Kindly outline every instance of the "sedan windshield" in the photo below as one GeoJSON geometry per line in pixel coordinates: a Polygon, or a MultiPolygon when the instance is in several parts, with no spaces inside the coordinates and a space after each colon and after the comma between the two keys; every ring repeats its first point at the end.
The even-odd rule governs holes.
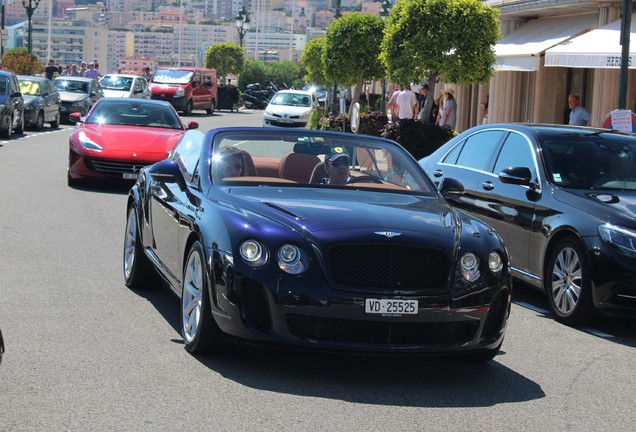
{"type": "Polygon", "coordinates": [[[77,93],[83,93],[87,94],[89,90],[89,82],[85,81],[73,80],[57,79],[53,81],[55,86],[59,91],[77,93]]]}
{"type": "Polygon", "coordinates": [[[312,105],[310,96],[305,94],[291,93],[278,93],[273,98],[270,103],[273,105],[282,105],[304,107],[311,107],[312,105]]]}
{"type": "Polygon", "coordinates": [[[636,165],[634,156],[636,152],[636,141],[633,136],[609,134],[591,135],[583,137],[546,139],[542,146],[545,163],[552,181],[556,184],[565,188],[584,189],[611,189],[636,190],[636,165]]]}
{"type": "Polygon", "coordinates": [[[347,187],[354,185],[359,188],[396,192],[434,194],[434,188],[420,167],[404,149],[390,142],[365,138],[359,135],[349,137],[323,134],[317,131],[298,132],[270,132],[231,132],[220,134],[214,142],[211,176],[216,183],[249,183],[312,187],[322,188],[347,187]]]}
{"type": "Polygon", "coordinates": [[[164,128],[171,129],[178,129],[182,130],[183,126],[178,116],[170,106],[159,105],[152,103],[145,103],[142,101],[131,101],[111,100],[103,99],[98,102],[85,121],[86,124],[114,125],[121,125],[164,128]]]}
{"type": "Polygon", "coordinates": [[[133,78],[127,77],[106,76],[100,80],[100,84],[103,89],[112,90],[129,91],[131,87],[133,82],[133,78]]]}

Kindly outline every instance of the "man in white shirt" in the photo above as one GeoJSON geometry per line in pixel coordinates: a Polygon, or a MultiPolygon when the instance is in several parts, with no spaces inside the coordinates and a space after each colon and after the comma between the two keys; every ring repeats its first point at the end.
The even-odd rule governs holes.
{"type": "Polygon", "coordinates": [[[398,95],[396,103],[397,104],[398,116],[399,120],[414,119],[417,111],[417,99],[414,92],[409,89],[405,89],[398,95]]]}

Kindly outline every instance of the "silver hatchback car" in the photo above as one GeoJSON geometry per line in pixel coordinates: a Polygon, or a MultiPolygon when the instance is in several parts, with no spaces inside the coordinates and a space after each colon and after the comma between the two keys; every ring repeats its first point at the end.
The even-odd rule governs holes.
{"type": "Polygon", "coordinates": [[[139,98],[140,99],[151,99],[151,91],[145,78],[141,76],[129,74],[109,74],[102,77],[99,82],[105,97],[139,98]]]}

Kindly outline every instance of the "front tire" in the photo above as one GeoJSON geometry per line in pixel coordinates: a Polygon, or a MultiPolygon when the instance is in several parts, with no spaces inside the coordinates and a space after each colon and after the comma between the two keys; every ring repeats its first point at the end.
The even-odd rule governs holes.
{"type": "Polygon", "coordinates": [[[143,250],[141,242],[137,217],[136,207],[133,204],[129,209],[127,219],[123,252],[123,268],[125,283],[129,288],[138,288],[152,286],[156,281],[156,273],[149,260],[143,250]]]}
{"type": "Polygon", "coordinates": [[[206,108],[206,113],[209,115],[213,115],[213,114],[215,110],[215,104],[214,100],[210,102],[210,106],[207,110],[206,108]]]}
{"type": "Polygon", "coordinates": [[[181,301],[182,299],[182,333],[186,350],[192,354],[220,353],[227,351],[227,346],[222,337],[222,333],[212,315],[208,290],[208,277],[206,269],[203,248],[199,241],[195,241],[190,248],[183,272],[181,301]]]}
{"type": "Polygon", "coordinates": [[[184,116],[190,116],[192,112],[193,106],[192,101],[189,100],[186,104],[186,106],[184,110],[184,116]]]}
{"type": "Polygon", "coordinates": [[[551,252],[547,267],[544,282],[549,305],[557,321],[567,325],[578,325],[588,322],[593,316],[595,311],[593,303],[589,264],[582,247],[575,239],[567,238],[560,241],[551,252]]]}
{"type": "Polygon", "coordinates": [[[41,110],[40,112],[38,112],[35,123],[33,125],[33,129],[37,131],[41,130],[44,124],[44,114],[41,110]]]}
{"type": "Polygon", "coordinates": [[[58,128],[60,126],[61,120],[61,116],[59,110],[57,111],[55,119],[51,122],[50,123],[50,127],[54,129],[58,128]]]}
{"type": "Polygon", "coordinates": [[[25,124],[24,113],[23,111],[20,120],[20,122],[16,128],[15,130],[16,134],[20,135],[24,134],[25,124]]]}
{"type": "Polygon", "coordinates": [[[0,136],[4,138],[10,138],[11,136],[13,124],[13,118],[14,117],[10,116],[7,127],[0,130],[0,136]]]}

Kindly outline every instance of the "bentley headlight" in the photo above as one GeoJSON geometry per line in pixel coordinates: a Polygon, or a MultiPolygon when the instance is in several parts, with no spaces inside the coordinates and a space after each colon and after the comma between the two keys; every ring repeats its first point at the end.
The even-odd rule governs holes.
{"type": "Polygon", "coordinates": [[[498,274],[503,268],[503,261],[501,255],[497,252],[494,251],[489,254],[488,259],[488,264],[489,268],[494,274],[498,274]]]}
{"type": "Polygon", "coordinates": [[[84,149],[101,152],[103,150],[102,146],[101,146],[89,138],[84,131],[80,131],[78,135],[78,138],[80,143],[84,149]]]}
{"type": "Polygon", "coordinates": [[[636,257],[636,232],[628,229],[608,224],[599,225],[598,230],[601,238],[612,247],[622,253],[631,257],[636,257]]]}
{"type": "Polygon", "coordinates": [[[185,90],[182,88],[180,88],[176,90],[174,97],[183,97],[185,94],[185,90]]]}
{"type": "Polygon", "coordinates": [[[278,251],[277,255],[278,265],[280,269],[290,274],[300,274],[306,271],[308,267],[308,256],[302,249],[292,244],[284,244],[278,251]]]}
{"type": "Polygon", "coordinates": [[[466,281],[470,282],[474,282],[480,277],[479,264],[479,260],[476,255],[471,252],[468,252],[463,255],[460,260],[462,275],[466,281]]]}
{"type": "Polygon", "coordinates": [[[243,242],[240,246],[240,254],[243,259],[249,266],[257,268],[261,267],[267,263],[268,257],[268,253],[266,247],[259,242],[255,240],[250,239],[243,242]]]}

